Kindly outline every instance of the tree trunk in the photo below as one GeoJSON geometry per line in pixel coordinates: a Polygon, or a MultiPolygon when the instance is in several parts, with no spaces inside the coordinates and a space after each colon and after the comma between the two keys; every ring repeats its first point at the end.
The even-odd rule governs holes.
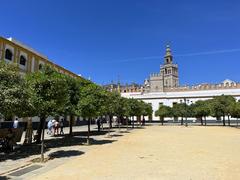
{"type": "Polygon", "coordinates": [[[33,118],[29,117],[27,119],[27,127],[26,131],[25,136],[24,144],[31,144],[32,142],[33,129],[32,128],[32,119],[33,118]]]}
{"type": "Polygon", "coordinates": [[[109,118],[109,122],[108,135],[110,137],[111,122],[112,116],[107,116],[105,117],[109,118]]]}
{"type": "Polygon", "coordinates": [[[109,121],[110,125],[110,130],[112,127],[112,122],[113,116],[110,116],[110,123],[109,121]]]}
{"type": "Polygon", "coordinates": [[[37,130],[36,139],[36,143],[39,144],[41,143],[41,140],[42,130],[45,129],[45,117],[43,116],[41,117],[40,118],[40,122],[37,130]]]}
{"type": "Polygon", "coordinates": [[[201,125],[203,125],[203,121],[202,117],[200,117],[201,125]]]}
{"type": "Polygon", "coordinates": [[[91,121],[89,117],[88,119],[88,127],[87,140],[87,145],[90,145],[90,126],[91,122],[89,121],[91,121]]]}
{"type": "Polygon", "coordinates": [[[127,126],[126,131],[128,131],[128,116],[126,119],[126,124],[127,126]]]}
{"type": "Polygon", "coordinates": [[[205,127],[207,124],[206,116],[204,117],[205,121],[205,127]]]}
{"type": "Polygon", "coordinates": [[[183,117],[181,117],[181,125],[183,125],[183,117]]]}
{"type": "Polygon", "coordinates": [[[103,120],[103,116],[101,116],[101,121],[100,121],[102,129],[102,131],[104,131],[103,120]]]}
{"type": "Polygon", "coordinates": [[[121,120],[121,115],[118,119],[118,131],[121,132],[120,124],[121,120]]]}
{"type": "Polygon", "coordinates": [[[132,128],[134,128],[134,116],[132,116],[132,128]]]}
{"type": "Polygon", "coordinates": [[[223,126],[227,125],[225,123],[225,113],[223,116],[223,126]]]}
{"type": "Polygon", "coordinates": [[[162,126],[164,125],[164,117],[160,117],[162,126]]]}
{"type": "Polygon", "coordinates": [[[73,133],[72,129],[74,128],[72,128],[73,126],[74,116],[73,115],[70,115],[69,129],[69,134],[71,137],[73,133]]]}
{"type": "Polygon", "coordinates": [[[230,122],[230,116],[228,114],[228,125],[230,126],[231,125],[230,122]]]}
{"type": "Polygon", "coordinates": [[[45,128],[45,123],[46,121],[44,117],[43,127],[42,131],[42,135],[41,148],[41,162],[44,162],[44,142],[45,128]]]}

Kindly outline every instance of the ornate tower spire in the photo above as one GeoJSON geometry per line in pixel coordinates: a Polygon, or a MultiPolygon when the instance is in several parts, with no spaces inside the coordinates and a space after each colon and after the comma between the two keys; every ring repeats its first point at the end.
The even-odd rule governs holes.
{"type": "Polygon", "coordinates": [[[171,56],[171,52],[170,45],[168,43],[166,46],[166,55],[164,56],[171,56]]]}
{"type": "Polygon", "coordinates": [[[170,46],[171,45],[167,44],[166,49],[166,53],[164,58],[165,60],[165,64],[172,64],[172,61],[173,59],[171,51],[170,46]]]}

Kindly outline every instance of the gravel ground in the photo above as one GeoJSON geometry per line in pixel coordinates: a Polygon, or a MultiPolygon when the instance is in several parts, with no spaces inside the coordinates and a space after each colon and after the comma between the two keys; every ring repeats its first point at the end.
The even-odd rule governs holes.
{"type": "Polygon", "coordinates": [[[164,179],[203,180],[207,179],[212,180],[217,180],[221,179],[234,180],[240,179],[240,129],[225,127],[206,127],[194,126],[190,127],[172,126],[162,126],[156,125],[154,126],[148,126],[144,129],[137,129],[125,134],[116,141],[112,143],[107,143],[100,146],[91,146],[91,149],[84,154],[75,157],[54,168],[31,177],[24,177],[24,179],[72,179],[70,180],[79,179],[130,179],[164,179]]]}

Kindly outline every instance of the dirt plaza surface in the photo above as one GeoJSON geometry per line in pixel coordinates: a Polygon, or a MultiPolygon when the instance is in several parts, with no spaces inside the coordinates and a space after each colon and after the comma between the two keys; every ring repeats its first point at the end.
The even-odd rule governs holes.
{"type": "Polygon", "coordinates": [[[153,126],[148,126],[143,129],[137,129],[125,134],[116,141],[112,143],[94,147],[86,153],[66,162],[55,168],[31,178],[34,179],[81,179],[85,180],[90,179],[150,179],[160,179],[207,180],[220,180],[218,179],[235,180],[240,179],[240,129],[225,127],[208,127],[192,126],[188,127],[174,126],[162,126],[157,125],[153,126]]]}

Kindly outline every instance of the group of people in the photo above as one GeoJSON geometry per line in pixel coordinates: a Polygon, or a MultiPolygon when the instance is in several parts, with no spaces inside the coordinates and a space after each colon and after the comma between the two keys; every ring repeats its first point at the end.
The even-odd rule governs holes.
{"type": "Polygon", "coordinates": [[[59,122],[59,120],[52,119],[54,120],[49,120],[47,125],[48,127],[48,129],[47,134],[52,135],[60,135],[58,134],[63,135],[64,133],[63,129],[64,127],[64,121],[62,118],[59,122]],[[59,131],[59,127],[60,129],[60,134],[59,131]]]}

